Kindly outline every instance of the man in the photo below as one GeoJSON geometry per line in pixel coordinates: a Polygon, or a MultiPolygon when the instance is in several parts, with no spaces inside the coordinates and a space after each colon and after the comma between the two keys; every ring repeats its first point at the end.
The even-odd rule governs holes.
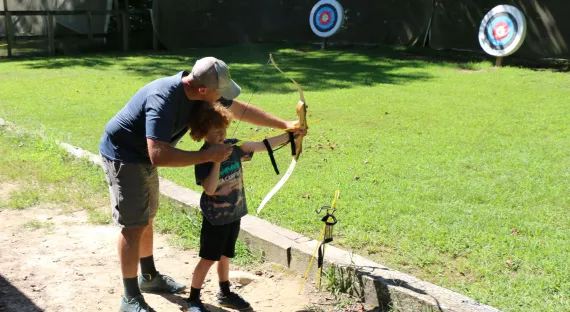
{"type": "MultiPolygon", "coordinates": [[[[109,186],[114,224],[122,228],[119,235],[118,248],[124,287],[124,295],[121,300],[120,311],[127,312],[133,311],[142,312],[154,311],[145,301],[141,292],[170,293],[178,293],[187,287],[156,271],[153,255],[153,220],[157,212],[159,192],[157,167],[182,167],[208,162],[220,162],[228,158],[232,151],[232,147],[228,145],[217,145],[205,150],[197,151],[185,151],[175,148],[176,144],[188,130],[189,120],[200,116],[192,116],[193,105],[200,105],[201,101],[211,104],[218,101],[229,107],[234,116],[255,125],[283,129],[292,128],[297,123],[284,121],[258,108],[234,99],[240,94],[241,89],[231,78],[228,67],[224,62],[213,57],[206,57],[197,61],[190,73],[183,71],[173,76],[158,79],[141,88],[130,100],[123,109],[107,123],[99,148],[109,186]],[[139,262],[141,267],[141,275],[137,278],[139,262]]],[[[298,134],[306,134],[299,130],[298,134]]]]}

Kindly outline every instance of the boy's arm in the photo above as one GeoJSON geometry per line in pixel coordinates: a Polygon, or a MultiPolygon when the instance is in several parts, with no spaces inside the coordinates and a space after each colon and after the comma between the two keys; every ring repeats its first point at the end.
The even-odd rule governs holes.
{"type": "Polygon", "coordinates": [[[220,164],[222,163],[217,162],[213,163],[213,164],[209,174],[208,175],[201,183],[205,193],[210,196],[214,194],[218,186],[219,180],[220,164]]]}
{"type": "MultiPolygon", "coordinates": [[[[265,146],[263,142],[246,142],[240,147],[244,153],[259,152],[267,152],[267,148],[265,146]]],[[[273,148],[279,145],[289,142],[289,133],[287,132],[281,135],[273,137],[267,139],[271,148],[273,148]]]]}

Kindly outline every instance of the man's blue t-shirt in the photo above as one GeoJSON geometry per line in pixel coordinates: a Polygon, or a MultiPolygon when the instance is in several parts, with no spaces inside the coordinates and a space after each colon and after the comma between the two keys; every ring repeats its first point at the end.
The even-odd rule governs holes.
{"type": "Polygon", "coordinates": [[[146,138],[167,142],[174,146],[187,131],[192,108],[196,102],[188,99],[184,90],[181,78],[189,74],[185,71],[181,71],[176,75],[155,80],[140,89],[130,100],[123,109],[116,114],[107,124],[99,146],[100,153],[108,159],[131,163],[151,163],[146,138]]]}

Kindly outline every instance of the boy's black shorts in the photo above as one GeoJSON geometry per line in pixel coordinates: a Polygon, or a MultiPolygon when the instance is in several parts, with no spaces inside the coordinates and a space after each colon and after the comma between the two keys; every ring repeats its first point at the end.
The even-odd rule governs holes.
{"type": "Polygon", "coordinates": [[[203,218],[200,240],[200,249],[199,256],[204,259],[214,261],[219,261],[222,255],[232,259],[235,255],[235,247],[240,229],[240,219],[229,224],[216,226],[211,224],[204,216],[203,218]]]}

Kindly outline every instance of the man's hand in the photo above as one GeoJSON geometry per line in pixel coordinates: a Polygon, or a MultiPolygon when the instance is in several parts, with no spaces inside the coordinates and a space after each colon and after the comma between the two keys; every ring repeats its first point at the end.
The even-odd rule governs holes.
{"type": "Polygon", "coordinates": [[[213,145],[206,149],[208,159],[212,162],[216,163],[220,163],[228,159],[231,154],[233,149],[232,145],[228,144],[219,144],[217,145],[213,145]]]}
{"type": "Polygon", "coordinates": [[[306,135],[308,131],[308,125],[307,127],[307,131],[304,130],[299,128],[299,121],[289,121],[291,122],[286,122],[287,127],[286,128],[296,136],[306,136],[306,135]]]}

